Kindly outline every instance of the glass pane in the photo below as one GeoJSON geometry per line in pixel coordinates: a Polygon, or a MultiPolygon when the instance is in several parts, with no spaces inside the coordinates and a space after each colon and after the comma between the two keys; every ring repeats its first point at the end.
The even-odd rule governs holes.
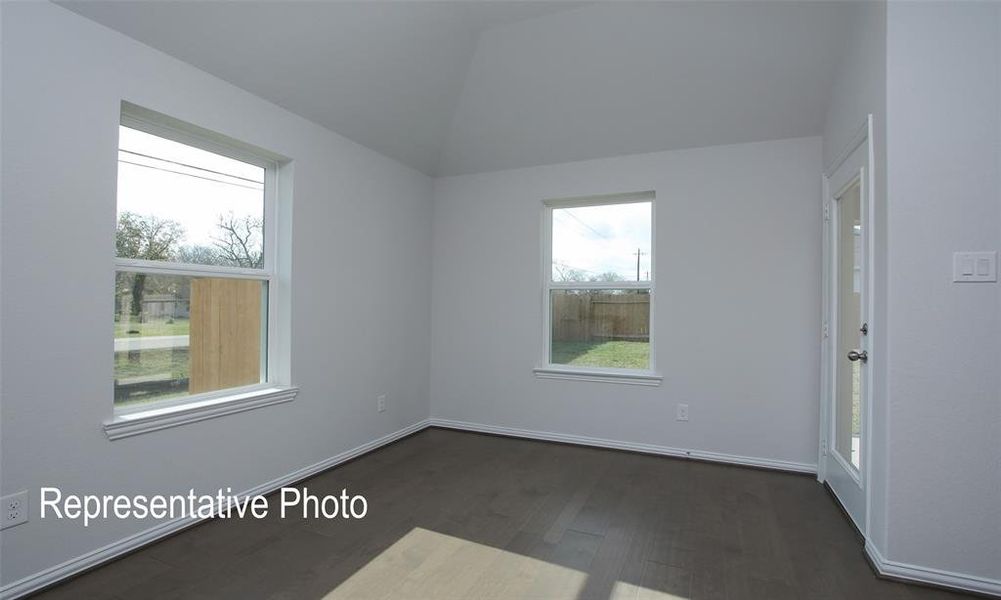
{"type": "Polygon", "coordinates": [[[254,384],[265,381],[267,284],[258,280],[178,276],[146,273],[117,272],[116,276],[114,330],[114,390],[117,407],[254,384]]]}
{"type": "Polygon", "coordinates": [[[553,208],[552,213],[552,280],[556,282],[595,282],[650,281],[650,264],[652,221],[652,202],[645,202],[564,208],[553,208]]]}
{"type": "Polygon", "coordinates": [[[862,236],[860,214],[860,189],[857,181],[837,200],[838,212],[838,247],[837,266],[838,288],[837,330],[838,340],[835,431],[836,451],[858,470],[860,466],[861,402],[861,361],[850,361],[846,358],[849,351],[861,349],[862,302],[862,236]]]}
{"type": "Polygon", "coordinates": [[[121,125],[119,143],[116,252],[118,257],[263,269],[264,187],[265,169],[121,125]]]}
{"type": "Polygon", "coordinates": [[[649,337],[650,293],[646,290],[620,290],[552,290],[550,299],[551,311],[551,364],[613,368],[650,369],[649,337]]]}

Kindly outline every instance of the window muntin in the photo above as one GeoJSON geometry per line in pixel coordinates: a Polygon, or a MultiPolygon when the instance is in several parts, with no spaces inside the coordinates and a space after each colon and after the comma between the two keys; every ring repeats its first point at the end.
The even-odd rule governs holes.
{"type": "Polygon", "coordinates": [[[120,131],[117,209],[114,341],[114,394],[116,410],[143,409],[152,402],[174,404],[232,389],[243,389],[268,382],[269,313],[273,312],[274,298],[268,291],[274,279],[273,198],[275,164],[212,135],[204,137],[123,114],[120,131]]]}
{"type": "Polygon", "coordinates": [[[551,201],[546,203],[546,253],[545,310],[546,318],[544,358],[545,364],[577,370],[628,371],[651,371],[653,363],[651,337],[653,278],[653,193],[641,193],[618,196],[551,201]]]}

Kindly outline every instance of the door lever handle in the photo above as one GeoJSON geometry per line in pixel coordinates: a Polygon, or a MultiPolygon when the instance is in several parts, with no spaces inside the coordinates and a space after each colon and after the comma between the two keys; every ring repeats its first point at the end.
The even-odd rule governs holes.
{"type": "Polygon", "coordinates": [[[861,361],[862,363],[866,363],[868,359],[867,351],[862,351],[852,350],[847,353],[847,359],[854,362],[857,361],[861,361]]]}

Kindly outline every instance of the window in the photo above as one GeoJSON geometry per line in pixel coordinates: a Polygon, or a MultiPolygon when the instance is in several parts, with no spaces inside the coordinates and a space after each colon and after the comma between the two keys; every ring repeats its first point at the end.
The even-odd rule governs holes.
{"type": "Polygon", "coordinates": [[[596,373],[628,378],[638,374],[643,382],[659,382],[659,377],[652,376],[651,311],[653,291],[653,192],[545,201],[544,282],[545,323],[544,338],[545,367],[535,370],[540,375],[586,373],[592,376],[596,373]]]}
{"type": "Polygon", "coordinates": [[[119,136],[114,311],[114,400],[116,411],[126,412],[189,402],[257,389],[274,380],[269,375],[269,324],[275,308],[276,254],[274,195],[277,163],[220,136],[147,116],[147,111],[124,104],[119,136]]]}

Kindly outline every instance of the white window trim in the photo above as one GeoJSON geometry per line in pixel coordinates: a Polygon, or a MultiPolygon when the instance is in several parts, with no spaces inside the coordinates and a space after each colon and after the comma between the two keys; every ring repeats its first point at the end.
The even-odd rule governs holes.
{"type": "Polygon", "coordinates": [[[616,369],[578,368],[567,366],[554,365],[549,367],[536,367],[533,371],[536,377],[540,379],[571,380],[626,384],[646,386],[659,386],[662,381],[662,376],[651,371],[628,369],[616,369]]]}
{"type": "MultiPolygon", "coordinates": [[[[121,125],[262,167],[265,171],[264,192],[264,268],[258,269],[114,258],[114,271],[150,272],[168,275],[220,277],[258,280],[268,282],[267,305],[266,342],[261,359],[266,365],[265,381],[256,384],[123,407],[114,407],[112,419],[104,423],[105,434],[112,440],[293,400],[299,391],[289,383],[288,338],[279,328],[279,323],[287,325],[282,298],[287,295],[283,287],[288,284],[278,272],[279,265],[285,263],[280,255],[278,193],[290,190],[290,185],[279,179],[285,159],[263,150],[123,101],[121,125]]],[[[281,227],[281,231],[287,232],[289,227],[281,227]]]]}
{"type": "Polygon", "coordinates": [[[542,223],[542,317],[541,360],[533,372],[537,378],[544,379],[571,380],[651,386],[659,386],[664,378],[656,370],[656,353],[654,320],[656,235],[656,193],[651,191],[543,200],[542,223]],[[551,363],[551,291],[561,289],[633,289],[648,290],[650,297],[649,335],[650,353],[650,369],[630,369],[583,367],[551,363]],[[555,282],[552,278],[552,219],[553,209],[615,204],[627,204],[647,201],[651,202],[651,224],[650,281],[596,282],[555,282]]]}
{"type": "Polygon", "coordinates": [[[224,394],[201,394],[184,398],[184,403],[152,403],[143,406],[143,410],[127,412],[117,411],[114,419],[104,424],[103,428],[109,440],[115,440],[254,409],[292,401],[296,396],[299,388],[277,386],[259,385],[246,388],[234,388],[223,390],[224,394]]]}

